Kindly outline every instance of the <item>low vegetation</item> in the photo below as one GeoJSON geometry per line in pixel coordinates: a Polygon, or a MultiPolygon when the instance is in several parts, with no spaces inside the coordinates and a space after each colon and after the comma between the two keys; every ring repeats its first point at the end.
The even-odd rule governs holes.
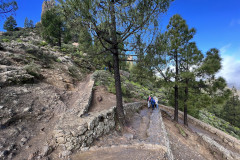
{"type": "Polygon", "coordinates": [[[220,118],[219,118],[213,114],[209,112],[206,110],[200,110],[199,115],[200,120],[223,131],[239,139],[240,139],[240,128],[236,127],[232,125],[228,122],[220,118]]]}
{"type": "MultiPolygon", "coordinates": [[[[163,88],[157,88],[155,89],[149,88],[146,86],[141,85],[140,83],[132,80],[133,79],[135,79],[135,77],[127,77],[123,75],[121,75],[121,79],[123,96],[125,101],[130,101],[131,98],[135,98],[141,100],[147,100],[147,97],[150,95],[154,96],[159,97],[159,103],[163,104],[167,104],[167,100],[165,94],[164,95],[165,89],[163,88]]],[[[94,73],[94,76],[96,80],[95,85],[100,86],[105,86],[109,92],[116,94],[114,80],[113,75],[108,71],[103,70],[99,70],[94,73]]]]}

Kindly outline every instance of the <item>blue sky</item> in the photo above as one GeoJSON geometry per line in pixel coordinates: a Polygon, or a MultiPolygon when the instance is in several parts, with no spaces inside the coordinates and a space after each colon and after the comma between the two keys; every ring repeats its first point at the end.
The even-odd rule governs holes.
{"type": "Polygon", "coordinates": [[[189,27],[194,27],[197,31],[197,32],[193,40],[196,42],[200,50],[204,53],[211,48],[216,48],[220,50],[220,54],[223,59],[222,64],[222,70],[216,75],[222,76],[226,79],[229,84],[233,84],[240,89],[240,0],[182,0],[175,0],[172,4],[166,16],[161,17],[163,22],[162,29],[166,27],[171,16],[175,14],[180,14],[186,21],[189,27]]]}
{"type": "MultiPolygon", "coordinates": [[[[42,4],[44,0],[16,0],[16,1],[18,5],[18,9],[15,14],[14,17],[16,19],[17,23],[18,26],[23,27],[24,25],[24,21],[27,16],[29,20],[31,19],[35,23],[39,22],[41,18],[41,10],[42,4]]],[[[0,17],[0,31],[4,31],[3,26],[4,22],[6,19],[7,18],[0,17]]]]}
{"type": "MultiPolygon", "coordinates": [[[[189,27],[193,27],[196,28],[197,32],[194,39],[197,43],[199,49],[203,51],[204,53],[211,48],[217,48],[221,51],[220,53],[223,60],[222,64],[223,66],[222,70],[218,74],[218,76],[223,76],[229,83],[233,83],[240,86],[240,19],[240,0],[175,0],[170,7],[168,13],[161,18],[162,23],[161,28],[164,30],[171,16],[175,14],[179,14],[186,20],[189,27]]],[[[17,0],[19,8],[16,13],[15,20],[16,18],[18,26],[23,27],[24,22],[25,18],[32,19],[35,23],[40,21],[41,13],[41,8],[43,0],[17,0]]],[[[0,31],[3,31],[3,24],[5,20],[0,16],[0,31]]]]}
{"type": "Polygon", "coordinates": [[[197,31],[197,32],[193,40],[196,41],[197,45],[202,52],[205,53],[211,48],[216,48],[220,50],[220,54],[223,59],[222,63],[222,67],[221,71],[216,76],[222,76],[226,79],[229,84],[233,84],[240,89],[240,0],[182,0],[175,0],[170,7],[166,16],[161,17],[163,24],[160,28],[165,29],[171,16],[175,14],[180,14],[186,21],[189,27],[194,27],[197,31]]]}

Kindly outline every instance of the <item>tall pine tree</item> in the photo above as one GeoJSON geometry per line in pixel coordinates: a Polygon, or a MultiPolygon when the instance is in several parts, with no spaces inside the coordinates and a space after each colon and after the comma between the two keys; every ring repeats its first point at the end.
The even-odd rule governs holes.
{"type": "Polygon", "coordinates": [[[24,23],[24,28],[29,28],[29,21],[27,17],[26,16],[24,23]]]}
{"type": "Polygon", "coordinates": [[[8,17],[4,24],[4,29],[8,31],[14,31],[17,25],[16,21],[13,16],[9,16],[11,17],[8,17]]]}
{"type": "Polygon", "coordinates": [[[60,3],[64,12],[74,19],[77,18],[82,19],[85,25],[89,27],[92,32],[93,36],[97,37],[104,49],[104,50],[99,53],[106,53],[107,50],[112,54],[114,67],[114,74],[116,93],[117,105],[116,103],[117,111],[117,116],[120,126],[125,125],[125,118],[123,110],[122,98],[121,83],[119,69],[119,56],[122,51],[127,51],[132,50],[130,43],[131,42],[135,43],[136,38],[133,36],[137,33],[144,30],[150,26],[157,22],[157,19],[160,14],[166,12],[172,0],[154,0],[150,1],[140,0],[129,0],[123,1],[111,0],[105,1],[87,0],[71,1],[59,0],[60,3]],[[99,24],[106,24],[104,28],[99,27],[99,24]],[[104,44],[108,43],[109,47],[104,44]],[[125,43],[122,47],[121,43],[125,43]]]}

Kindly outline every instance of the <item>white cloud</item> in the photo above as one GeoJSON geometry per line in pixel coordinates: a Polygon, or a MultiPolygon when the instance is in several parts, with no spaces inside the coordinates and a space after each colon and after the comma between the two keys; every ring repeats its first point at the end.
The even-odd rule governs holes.
{"type": "Polygon", "coordinates": [[[232,19],[231,23],[230,21],[230,26],[232,27],[236,25],[240,25],[240,19],[232,19]]]}
{"type": "Polygon", "coordinates": [[[240,60],[235,57],[236,56],[223,55],[222,58],[223,58],[222,63],[222,68],[218,74],[216,75],[224,77],[229,85],[230,86],[234,85],[235,86],[240,89],[240,60]]]}
{"type": "Polygon", "coordinates": [[[228,44],[220,48],[220,53],[222,54],[226,53],[227,49],[231,47],[231,44],[228,44]]]}

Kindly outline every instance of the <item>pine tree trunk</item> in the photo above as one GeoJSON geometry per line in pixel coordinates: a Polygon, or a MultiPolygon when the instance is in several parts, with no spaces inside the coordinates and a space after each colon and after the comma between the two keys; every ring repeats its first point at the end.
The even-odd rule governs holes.
{"type": "Polygon", "coordinates": [[[125,125],[125,118],[123,109],[122,98],[121,84],[119,68],[119,59],[118,54],[114,54],[113,56],[114,64],[114,75],[115,81],[116,97],[117,102],[116,106],[117,110],[117,115],[118,121],[122,127],[123,126],[125,125]]]}
{"type": "Polygon", "coordinates": [[[112,72],[112,66],[110,60],[108,63],[109,72],[113,73],[112,72]]]}
{"type": "Polygon", "coordinates": [[[61,31],[59,29],[59,33],[58,44],[61,49],[61,40],[62,36],[61,35],[61,31]]]}
{"type": "Polygon", "coordinates": [[[175,85],[174,89],[175,87],[175,106],[174,115],[174,119],[177,123],[178,121],[178,85],[175,85]]]}
{"type": "Polygon", "coordinates": [[[175,88],[174,86],[175,90],[175,104],[174,117],[174,121],[178,122],[178,58],[177,53],[175,53],[175,57],[176,67],[175,65],[176,69],[175,82],[175,88]]]}
{"type": "Polygon", "coordinates": [[[111,51],[113,55],[114,71],[115,86],[116,92],[116,101],[117,117],[119,124],[121,127],[125,125],[125,118],[123,109],[122,98],[121,82],[120,78],[119,65],[119,60],[118,45],[116,27],[116,21],[114,3],[115,3],[114,0],[113,0],[110,2],[110,6],[111,24],[111,39],[113,43],[112,45],[112,49],[111,51]]]}
{"type": "Polygon", "coordinates": [[[188,126],[187,112],[187,109],[188,105],[187,107],[188,95],[188,79],[186,79],[185,95],[184,104],[184,125],[188,126]]]}

